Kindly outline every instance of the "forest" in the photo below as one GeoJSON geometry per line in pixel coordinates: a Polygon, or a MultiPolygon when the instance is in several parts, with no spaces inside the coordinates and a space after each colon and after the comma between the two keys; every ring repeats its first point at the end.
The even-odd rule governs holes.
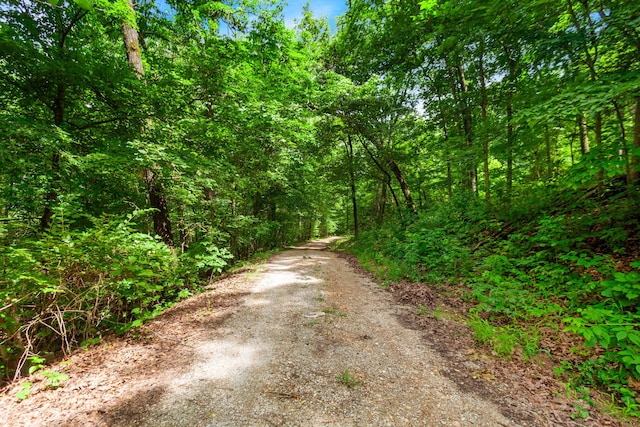
{"type": "Polygon", "coordinates": [[[555,363],[557,376],[588,402],[596,391],[607,398],[611,412],[640,417],[640,2],[627,0],[351,0],[333,31],[326,17],[315,17],[308,5],[294,27],[286,26],[280,2],[251,0],[138,0],[1,0],[0,11],[0,382],[16,379],[41,364],[98,341],[106,334],[127,332],[193,293],[232,266],[259,254],[319,236],[348,235],[340,247],[352,253],[385,284],[405,279],[456,294],[473,305],[465,317],[479,345],[492,347],[497,357],[531,360],[544,353],[555,363]]]}

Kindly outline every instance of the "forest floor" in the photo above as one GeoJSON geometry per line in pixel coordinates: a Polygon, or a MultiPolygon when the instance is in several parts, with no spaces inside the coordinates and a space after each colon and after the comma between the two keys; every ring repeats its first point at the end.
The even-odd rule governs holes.
{"type": "Polygon", "coordinates": [[[501,360],[476,348],[471,332],[440,304],[448,304],[455,309],[455,300],[444,301],[422,285],[403,283],[384,288],[375,284],[352,258],[325,250],[330,238],[280,252],[265,263],[211,284],[206,292],[178,303],[167,312],[126,336],[106,339],[100,344],[78,352],[48,369],[66,373],[69,378],[56,389],[47,388],[38,373],[25,380],[33,381],[32,395],[20,403],[14,395],[21,387],[15,383],[0,390],[0,426],[464,426],[520,426],[621,425],[604,415],[595,413],[586,419],[571,419],[575,407],[552,376],[538,365],[501,360]]]}

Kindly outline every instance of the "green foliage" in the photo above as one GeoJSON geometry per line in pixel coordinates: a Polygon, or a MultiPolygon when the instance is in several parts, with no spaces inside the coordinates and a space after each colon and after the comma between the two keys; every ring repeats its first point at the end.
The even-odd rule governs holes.
{"type": "Polygon", "coordinates": [[[37,2],[25,9],[14,2],[2,2],[0,34],[0,220],[0,262],[4,268],[0,283],[0,376],[7,378],[20,369],[26,354],[70,352],[75,346],[98,342],[103,334],[126,331],[155,316],[174,302],[196,292],[200,283],[222,272],[231,262],[336,230],[334,186],[321,172],[324,160],[316,157],[312,123],[317,113],[308,108],[320,86],[312,72],[320,70],[319,54],[329,37],[327,21],[314,19],[308,10],[297,32],[287,28],[275,9],[250,1],[235,4],[167,2],[175,13],[163,14],[153,2],[143,2],[132,8],[127,1],[80,0],[37,2]],[[145,74],[143,78],[131,69],[123,44],[122,30],[124,21],[136,31],[145,74]],[[231,37],[217,33],[220,18],[237,34],[231,37]]]}
{"type": "Polygon", "coordinates": [[[472,254],[464,236],[464,230],[468,231],[475,230],[480,224],[475,218],[476,213],[472,205],[466,213],[454,214],[448,206],[442,206],[441,210],[435,209],[428,214],[424,214],[408,225],[397,223],[386,223],[384,227],[368,231],[361,236],[352,249],[358,256],[374,261],[372,269],[380,269],[380,275],[392,280],[408,279],[434,282],[445,280],[454,280],[456,276],[464,274],[471,266],[472,254]]]}
{"type": "Polygon", "coordinates": [[[27,398],[31,393],[31,388],[33,384],[34,383],[30,382],[25,381],[20,383],[21,390],[17,391],[15,395],[19,400],[23,400],[27,398]]]}
{"type": "Polygon", "coordinates": [[[45,380],[47,386],[54,389],[59,387],[61,383],[69,379],[68,375],[61,373],[53,371],[40,371],[39,374],[43,376],[45,380]]]}
{"type": "Polygon", "coordinates": [[[571,414],[571,418],[574,419],[586,419],[590,416],[588,408],[586,408],[579,404],[575,404],[574,407],[575,411],[571,414]]]}
{"type": "MultiPolygon", "coordinates": [[[[426,308],[424,305],[420,305],[418,306],[417,315],[422,316],[426,316],[427,314],[426,308]]],[[[439,320],[438,316],[435,316],[435,313],[434,316],[435,317],[439,320]]]]}
{"type": "MultiPolygon", "coordinates": [[[[24,352],[56,351],[61,342],[63,350],[68,351],[79,343],[95,340],[95,336],[108,330],[122,332],[156,315],[174,302],[189,295],[197,287],[199,270],[221,269],[230,255],[208,243],[199,257],[177,257],[165,244],[150,236],[136,231],[135,219],[143,216],[144,212],[139,211],[125,219],[116,218],[95,220],[93,228],[74,231],[63,227],[58,216],[53,228],[46,236],[22,241],[17,245],[3,247],[0,256],[5,266],[0,288],[0,298],[3,308],[0,312],[0,331],[7,354],[3,355],[4,375],[10,374],[8,367],[24,352]],[[22,346],[27,341],[31,346],[22,346]]],[[[66,225],[72,223],[74,218],[67,216],[66,225]]],[[[36,363],[37,370],[42,367],[36,363]]]]}
{"type": "Polygon", "coordinates": [[[323,309],[322,312],[328,314],[333,315],[339,317],[347,317],[347,314],[340,309],[339,307],[333,306],[332,307],[328,307],[323,309]]]}
{"type": "MultiPolygon", "coordinates": [[[[84,9],[89,10],[93,7],[92,1],[90,0],[74,0],[77,5],[84,9]]],[[[57,0],[54,5],[54,2],[51,2],[53,6],[56,6],[57,2],[57,0]]]]}
{"type": "Polygon", "coordinates": [[[185,273],[198,273],[196,274],[208,273],[211,277],[217,273],[221,273],[224,268],[228,265],[228,260],[234,257],[226,248],[221,248],[216,245],[210,237],[195,244],[187,251],[180,256],[180,260],[185,273]]]}
{"type": "Polygon", "coordinates": [[[489,345],[497,356],[503,358],[511,358],[516,348],[521,348],[523,357],[527,359],[535,355],[538,350],[538,342],[539,338],[534,329],[526,329],[516,326],[509,326],[503,327],[491,325],[486,319],[480,318],[476,312],[467,323],[474,332],[475,338],[480,345],[489,345]]]}
{"type": "Polygon", "coordinates": [[[38,356],[31,356],[27,358],[31,365],[28,370],[30,375],[34,373],[43,369],[44,365],[45,359],[38,356]]]}
{"type": "MultiPolygon", "coordinates": [[[[27,358],[31,366],[29,368],[29,375],[37,373],[45,379],[45,383],[47,387],[54,389],[59,387],[61,383],[69,379],[68,375],[59,372],[44,370],[45,359],[38,356],[31,356],[27,358]]],[[[31,394],[32,382],[21,382],[20,384],[21,390],[18,391],[15,396],[20,400],[24,400],[31,394]]]]}

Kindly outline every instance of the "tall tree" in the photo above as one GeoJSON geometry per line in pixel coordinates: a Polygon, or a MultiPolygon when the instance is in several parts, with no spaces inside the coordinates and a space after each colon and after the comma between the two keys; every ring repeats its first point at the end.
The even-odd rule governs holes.
{"type": "MultiPolygon", "coordinates": [[[[174,239],[164,187],[154,171],[152,167],[145,167],[144,172],[150,206],[154,209],[153,215],[154,231],[169,247],[174,247],[174,239]]],[[[132,69],[139,78],[143,80],[145,75],[140,45],[138,32],[136,28],[136,13],[132,0],[126,0],[129,12],[122,24],[122,31],[127,60],[132,69]]]]}

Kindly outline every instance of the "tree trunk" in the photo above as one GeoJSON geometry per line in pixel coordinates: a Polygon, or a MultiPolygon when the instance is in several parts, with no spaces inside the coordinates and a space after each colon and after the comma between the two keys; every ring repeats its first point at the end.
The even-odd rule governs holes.
{"type": "Polygon", "coordinates": [[[379,180],[377,184],[376,195],[374,202],[373,213],[372,217],[375,222],[380,224],[384,221],[384,217],[386,204],[386,194],[387,186],[385,181],[383,181],[384,175],[381,171],[379,175],[379,180]]]}
{"type": "MultiPolygon", "coordinates": [[[[157,178],[153,170],[149,168],[145,168],[144,172],[147,188],[150,206],[154,209],[153,215],[154,227],[154,231],[170,248],[174,248],[174,241],[171,224],[164,187],[157,178]]],[[[122,28],[122,32],[127,58],[129,64],[141,80],[144,76],[144,71],[139,43],[138,33],[135,27],[131,23],[124,21],[122,28]]],[[[132,0],[126,0],[133,16],[135,16],[135,10],[132,0]]]]}
{"type": "Polygon", "coordinates": [[[453,200],[453,183],[451,157],[449,141],[449,131],[446,120],[444,109],[442,106],[442,98],[439,91],[439,87],[437,85],[435,88],[438,105],[441,118],[443,132],[444,138],[444,145],[446,152],[445,157],[446,155],[447,182],[447,192],[449,201],[453,200]]]}
{"type": "Polygon", "coordinates": [[[45,204],[43,213],[40,219],[40,231],[47,231],[51,229],[53,220],[53,210],[52,206],[58,201],[58,194],[56,188],[58,181],[59,183],[60,159],[60,154],[57,152],[51,155],[51,166],[53,173],[51,187],[45,196],[45,204]]]}
{"type": "Polygon", "coordinates": [[[553,163],[550,137],[550,133],[547,126],[546,126],[544,136],[546,149],[547,165],[547,179],[551,179],[553,176],[553,163]]]}
{"type": "MultiPolygon", "coordinates": [[[[598,160],[602,160],[602,112],[597,112],[595,117],[594,128],[595,143],[597,148],[598,160]]],[[[602,190],[602,188],[604,177],[604,171],[601,167],[597,174],[597,185],[600,190],[602,190]]]]}
{"type": "Polygon", "coordinates": [[[633,140],[634,152],[632,156],[631,165],[631,169],[630,184],[637,184],[637,181],[640,176],[640,108],[640,97],[637,97],[636,99],[634,121],[634,136],[633,140]]]}
{"type": "Polygon", "coordinates": [[[345,196],[345,198],[343,202],[345,207],[345,221],[346,219],[345,225],[346,223],[345,229],[348,234],[349,231],[349,221],[350,215],[349,210],[350,212],[349,201],[348,202],[349,197],[347,196],[345,196]]]}
{"type": "Polygon", "coordinates": [[[453,181],[452,170],[451,159],[449,151],[447,151],[447,157],[446,161],[447,169],[447,191],[449,201],[452,201],[453,197],[453,181]]]}
{"type": "Polygon", "coordinates": [[[446,162],[447,182],[447,190],[448,200],[451,202],[453,199],[453,173],[452,160],[451,147],[449,143],[449,137],[447,125],[444,121],[444,112],[443,114],[443,124],[444,138],[444,142],[446,162]]]}
{"type": "MultiPolygon", "coordinates": [[[[404,176],[397,165],[394,160],[385,156],[387,164],[396,178],[404,195],[407,206],[412,213],[416,213],[415,206],[410,190],[404,176]]],[[[342,115],[346,122],[359,132],[363,138],[370,142],[379,152],[384,152],[384,144],[366,131],[364,127],[360,125],[354,120],[347,115],[342,115]]],[[[363,139],[360,140],[363,147],[379,169],[389,177],[389,174],[367,146],[363,139]]],[[[390,187],[392,194],[397,203],[397,199],[392,187],[390,187]]]]}
{"type": "Polygon", "coordinates": [[[577,121],[579,130],[580,140],[581,154],[583,155],[587,154],[590,150],[588,136],[588,131],[586,119],[586,114],[579,114],[577,117],[577,121]]]}
{"type": "Polygon", "coordinates": [[[351,138],[351,135],[348,135],[347,141],[348,145],[347,153],[348,155],[349,169],[349,173],[351,196],[351,200],[353,211],[354,235],[357,240],[359,233],[359,227],[357,209],[357,202],[355,181],[355,177],[353,163],[353,146],[351,138]]]}
{"type": "Polygon", "coordinates": [[[395,205],[398,211],[400,216],[402,217],[401,205],[400,204],[397,197],[392,185],[391,184],[391,179],[389,175],[387,175],[387,178],[386,185],[392,195],[395,205]]]}
{"type": "Polygon", "coordinates": [[[152,170],[148,168],[145,171],[145,180],[147,184],[147,188],[150,205],[155,209],[153,214],[154,226],[154,231],[169,247],[173,248],[174,244],[173,239],[173,235],[168,211],[167,204],[162,185],[158,183],[152,170]]]}
{"type": "MultiPolygon", "coordinates": [[[[58,201],[58,193],[56,188],[60,181],[60,151],[56,148],[51,157],[52,177],[51,186],[45,197],[45,207],[40,222],[40,228],[42,232],[50,229],[52,225],[53,214],[53,210],[52,206],[58,201]]],[[[53,105],[54,121],[55,126],[60,126],[64,120],[64,109],[66,97],[66,87],[64,83],[59,83],[53,105]]]]}
{"type": "MultiPolygon", "coordinates": [[[[60,181],[60,152],[56,147],[51,157],[52,178],[49,190],[45,196],[45,204],[43,213],[40,219],[40,228],[42,232],[48,230],[52,227],[53,211],[52,206],[58,202],[58,194],[57,187],[60,181]]],[[[61,126],[64,120],[65,105],[66,99],[66,84],[60,81],[57,85],[57,90],[52,106],[55,126],[61,126]]],[[[65,28],[59,10],[56,10],[56,25],[59,36],[58,45],[58,52],[61,60],[64,60],[65,52],[66,38],[75,22],[79,21],[85,14],[83,13],[77,13],[74,17],[70,26],[65,28]]]]}
{"type": "Polygon", "coordinates": [[[404,195],[407,206],[412,213],[416,213],[415,204],[411,192],[405,179],[403,175],[395,161],[390,159],[388,160],[388,164],[391,170],[399,184],[404,195]]]}
{"type": "Polygon", "coordinates": [[[571,136],[571,137],[569,140],[570,150],[571,166],[574,166],[575,162],[574,149],[574,142],[575,134],[571,136]]]}
{"type": "MultiPolygon", "coordinates": [[[[139,43],[139,37],[136,28],[128,21],[123,22],[122,31],[127,58],[129,64],[136,72],[140,78],[144,78],[144,71],[139,43]]],[[[135,10],[132,0],[127,0],[132,16],[135,16],[135,10]]]]}
{"type": "Polygon", "coordinates": [[[189,232],[185,221],[184,212],[184,207],[180,208],[178,227],[179,242],[180,248],[180,253],[182,254],[186,252],[189,238],[189,232]]]}
{"type": "Polygon", "coordinates": [[[624,121],[624,116],[618,103],[615,100],[613,103],[616,113],[620,130],[621,145],[619,151],[619,157],[625,161],[626,177],[627,184],[630,184],[632,181],[632,176],[628,151],[626,137],[626,131],[624,121]]]}
{"type": "Polygon", "coordinates": [[[513,114],[513,109],[510,97],[507,106],[507,161],[506,184],[506,198],[508,203],[511,202],[513,186],[513,147],[514,131],[512,122],[513,114]]]}
{"type": "Polygon", "coordinates": [[[481,107],[483,150],[483,165],[485,194],[485,202],[487,206],[491,206],[490,176],[489,173],[489,145],[487,127],[487,108],[488,104],[484,63],[484,38],[481,42],[481,47],[479,61],[479,66],[481,89],[481,107]]]}
{"type": "Polygon", "coordinates": [[[467,175],[465,185],[468,190],[473,193],[477,193],[477,173],[475,161],[475,154],[473,151],[473,136],[471,108],[467,99],[466,99],[469,90],[464,71],[461,65],[458,65],[456,70],[462,94],[460,101],[465,141],[465,148],[467,161],[465,174],[467,175]]]}

